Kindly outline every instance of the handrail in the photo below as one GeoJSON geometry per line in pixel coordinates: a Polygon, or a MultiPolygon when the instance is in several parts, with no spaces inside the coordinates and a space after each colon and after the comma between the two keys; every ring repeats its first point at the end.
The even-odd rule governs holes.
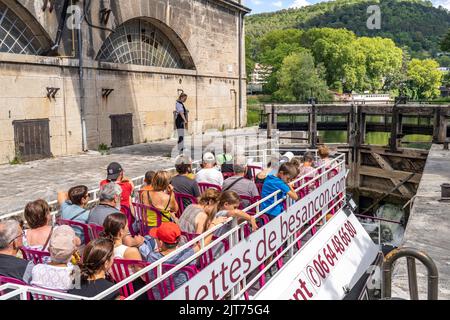
{"type": "MultiPolygon", "coordinates": [[[[111,293],[128,284],[153,269],[157,267],[157,275],[156,279],[131,295],[126,300],[134,299],[170,276],[203,254],[226,238],[232,239],[233,235],[237,236],[238,232],[242,232],[243,229],[249,222],[244,222],[231,228],[231,229],[206,246],[204,243],[205,238],[212,233],[221,228],[226,224],[232,222],[234,218],[230,218],[225,222],[216,226],[181,246],[175,251],[133,274],[129,277],[111,287],[103,292],[92,298],[94,300],[101,299],[107,296],[111,293]],[[168,260],[180,252],[198,243],[200,243],[200,250],[192,256],[167,272],[163,274],[161,266],[168,260]]],[[[337,158],[333,159],[330,164],[325,164],[314,170],[318,173],[328,165],[331,167],[318,174],[315,180],[322,178],[328,179],[328,173],[339,168],[345,171],[345,155],[341,154],[337,158]]],[[[286,197],[281,198],[268,207],[261,211],[258,210],[260,204],[269,199],[278,195],[281,191],[279,190],[244,209],[243,211],[247,212],[252,209],[257,208],[257,213],[255,219],[267,212],[272,208],[286,200],[286,197]]],[[[307,176],[311,175],[311,172],[296,179],[293,183],[301,181],[307,176]]],[[[304,188],[312,182],[310,181],[303,183],[298,189],[304,188]]],[[[334,199],[330,199],[328,203],[325,203],[318,212],[322,212],[324,208],[334,199]]],[[[332,208],[343,200],[337,201],[332,208]]],[[[289,209],[290,202],[288,200],[287,204],[289,209]]],[[[307,223],[316,216],[314,216],[305,223],[307,223]]],[[[234,243],[230,240],[230,244],[234,243]]]]}
{"type": "Polygon", "coordinates": [[[408,276],[410,295],[412,300],[418,300],[418,294],[417,277],[415,265],[415,259],[417,259],[425,265],[428,273],[428,292],[427,294],[428,300],[438,300],[438,270],[436,265],[429,255],[426,253],[417,249],[406,247],[395,249],[386,256],[383,262],[383,293],[382,291],[383,298],[391,298],[392,280],[392,271],[395,261],[402,257],[406,257],[407,259],[408,276]]]}
{"type": "MultiPolygon", "coordinates": [[[[98,203],[99,199],[98,200],[97,195],[100,190],[101,189],[97,188],[88,191],[90,196],[90,200],[88,203],[88,207],[98,203]]],[[[131,179],[131,180],[135,186],[134,192],[138,190],[144,185],[139,182],[145,180],[145,174],[131,179]]],[[[18,210],[13,212],[2,215],[0,215],[0,220],[8,219],[9,218],[19,216],[23,214],[24,210],[18,210]]],[[[51,214],[53,217],[57,215],[59,209],[57,199],[52,201],[48,202],[49,206],[52,210],[51,214]]],[[[161,169],[167,171],[171,171],[176,170],[173,168],[161,169]]],[[[199,166],[200,161],[196,161],[192,163],[199,166]]]]}

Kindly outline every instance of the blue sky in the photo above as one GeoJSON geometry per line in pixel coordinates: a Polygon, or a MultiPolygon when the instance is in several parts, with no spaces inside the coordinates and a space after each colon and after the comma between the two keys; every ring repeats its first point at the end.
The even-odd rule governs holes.
{"type": "MultiPolygon", "coordinates": [[[[244,0],[244,5],[252,9],[252,14],[257,13],[275,11],[292,7],[302,7],[302,6],[314,4],[319,2],[323,2],[323,0],[244,0]]],[[[450,0],[431,0],[436,7],[440,5],[450,10],[450,0]]]]}

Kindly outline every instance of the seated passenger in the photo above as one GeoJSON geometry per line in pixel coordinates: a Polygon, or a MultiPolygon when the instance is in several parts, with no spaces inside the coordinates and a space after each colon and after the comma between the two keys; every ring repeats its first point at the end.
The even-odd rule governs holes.
{"type": "Polygon", "coordinates": [[[153,189],[151,185],[154,175],[155,177],[156,172],[154,171],[147,171],[145,175],[144,181],[144,185],[141,188],[139,192],[140,196],[140,200],[142,203],[142,193],[143,193],[147,191],[152,191],[153,189]]]}
{"type": "Polygon", "coordinates": [[[128,178],[124,176],[124,171],[122,167],[119,163],[114,162],[108,165],[107,172],[107,178],[100,182],[100,188],[112,182],[113,182],[119,185],[121,189],[121,196],[119,210],[121,206],[125,207],[132,210],[132,195],[134,191],[134,185],[132,181],[128,178]]]}
{"type": "Polygon", "coordinates": [[[203,167],[196,175],[196,181],[199,183],[207,183],[216,185],[222,187],[223,183],[223,176],[221,172],[216,168],[216,158],[212,153],[208,152],[203,155],[203,167]]]}
{"type": "MultiPolygon", "coordinates": [[[[177,221],[176,213],[178,210],[178,205],[176,201],[172,186],[170,184],[170,174],[166,171],[158,171],[153,178],[152,185],[153,190],[142,193],[142,201],[144,205],[152,206],[161,211],[162,216],[161,218],[162,222],[177,221]]],[[[157,213],[151,210],[147,211],[148,226],[153,227],[157,226],[157,213]]]]}
{"type": "Polygon", "coordinates": [[[36,265],[32,270],[32,277],[31,284],[35,286],[52,290],[57,290],[66,291],[74,288],[75,281],[77,275],[75,271],[74,266],[71,262],[72,256],[77,251],[77,238],[73,229],[68,226],[64,225],[56,228],[53,232],[51,237],[49,246],[50,258],[46,263],[36,265]]]}
{"type": "Polygon", "coordinates": [[[176,158],[175,163],[175,168],[177,172],[176,176],[172,178],[171,183],[173,187],[175,192],[178,193],[190,195],[196,198],[200,197],[200,193],[199,189],[198,184],[192,177],[192,161],[190,157],[183,155],[181,155],[176,158]]]}
{"type": "MultiPolygon", "coordinates": [[[[120,210],[120,195],[122,191],[119,185],[115,183],[109,183],[101,188],[99,192],[99,196],[100,202],[96,207],[91,210],[88,221],[89,224],[94,224],[99,226],[103,226],[105,220],[109,215],[118,213],[123,214],[120,210]]],[[[144,239],[142,236],[138,236],[132,237],[130,233],[124,236],[123,241],[125,245],[133,247],[138,247],[144,243],[144,239]]]]}
{"type": "MultiPolygon", "coordinates": [[[[181,230],[177,224],[170,222],[161,223],[161,226],[150,230],[150,236],[155,240],[155,246],[152,250],[144,251],[146,252],[141,251],[141,252],[147,262],[153,263],[177,250],[180,244],[181,236],[181,230]]],[[[172,256],[167,260],[166,260],[164,264],[177,265],[183,262],[202,249],[197,243],[195,246],[182,251],[172,256]]],[[[174,275],[175,290],[188,280],[187,276],[182,270],[174,275]]],[[[219,224],[225,222],[224,217],[219,219],[214,219],[211,223],[209,229],[214,227],[219,224]]],[[[212,233],[204,239],[204,243],[206,247],[212,240],[213,235],[212,233]]],[[[160,299],[159,289],[158,291],[156,285],[153,289],[153,293],[156,299],[160,299]]],[[[188,265],[193,265],[197,264],[195,259],[188,263],[188,265]]],[[[155,279],[153,272],[150,272],[150,278],[155,279]]]]}
{"type": "MultiPolygon", "coordinates": [[[[87,297],[94,297],[115,285],[106,279],[106,274],[110,269],[113,263],[114,255],[114,244],[110,239],[100,238],[90,242],[85,248],[83,254],[83,261],[81,265],[81,279],[80,288],[76,288],[68,291],[69,294],[87,297]]],[[[118,289],[101,300],[120,300],[120,294],[118,289]]]]}
{"type": "Polygon", "coordinates": [[[233,145],[231,141],[227,141],[225,145],[225,148],[224,153],[218,154],[216,158],[218,164],[221,168],[221,172],[224,173],[232,173],[233,171],[233,145]]]}
{"type": "MultiPolygon", "coordinates": [[[[297,175],[297,170],[293,165],[289,163],[284,163],[280,168],[276,176],[269,175],[266,179],[263,186],[261,197],[264,198],[280,190],[282,191],[275,197],[271,197],[267,200],[262,203],[260,207],[260,211],[265,209],[272,205],[277,201],[287,196],[288,196],[294,200],[298,200],[298,196],[291,184],[293,180],[297,175]]],[[[266,214],[272,219],[279,215],[284,211],[283,202],[281,202],[269,210],[266,214]]]]}
{"type": "MultiPolygon", "coordinates": [[[[223,191],[234,191],[240,196],[242,195],[253,198],[259,196],[259,193],[255,183],[250,180],[245,178],[246,167],[245,164],[245,159],[239,159],[236,161],[240,162],[234,165],[234,173],[235,175],[225,180],[223,186],[223,191]]],[[[250,204],[248,200],[244,200],[243,203],[244,208],[249,206],[250,204]]]]}
{"type": "Polygon", "coordinates": [[[22,240],[23,232],[19,222],[13,219],[0,221],[0,276],[3,276],[20,280],[29,283],[31,279],[31,273],[34,266],[33,262],[18,258],[17,257],[19,249],[23,244],[22,240]]]}
{"type": "Polygon", "coordinates": [[[114,213],[121,213],[120,209],[121,205],[120,203],[121,199],[121,194],[122,190],[118,184],[114,183],[110,183],[103,186],[100,190],[98,195],[100,203],[96,207],[92,209],[88,219],[88,223],[97,225],[102,226],[107,216],[114,213]]]}
{"type": "MultiPolygon", "coordinates": [[[[58,192],[58,202],[60,206],[61,218],[65,220],[69,220],[82,223],[87,223],[89,216],[90,211],[87,207],[89,201],[89,197],[88,188],[85,186],[77,186],[72,188],[67,192],[58,192]]],[[[74,227],[74,229],[77,235],[81,240],[82,243],[84,243],[84,233],[82,229],[74,227]]]]}
{"type": "Polygon", "coordinates": [[[220,192],[215,189],[207,189],[201,196],[198,204],[193,204],[188,206],[183,213],[180,218],[178,223],[180,227],[181,231],[191,234],[200,234],[207,230],[209,226],[207,222],[210,216],[215,214],[215,210],[219,201],[220,196],[220,192]]]}
{"type": "MultiPolygon", "coordinates": [[[[23,246],[31,249],[43,251],[47,251],[52,234],[59,226],[53,227],[51,224],[52,220],[49,206],[47,202],[43,200],[36,200],[36,201],[28,203],[25,208],[24,213],[25,218],[30,229],[25,229],[23,235],[23,246]]],[[[82,241],[77,237],[75,237],[76,244],[80,245],[82,241]]]]}
{"type": "Polygon", "coordinates": [[[129,233],[127,220],[126,216],[121,213],[115,213],[106,217],[103,225],[104,229],[100,236],[110,239],[114,242],[114,258],[124,259],[131,260],[141,260],[142,258],[139,251],[136,247],[130,247],[124,244],[123,240],[129,233]]]}
{"type": "MultiPolygon", "coordinates": [[[[215,218],[223,217],[228,218],[232,217],[237,219],[237,223],[239,224],[245,221],[248,221],[251,227],[252,231],[256,231],[258,228],[256,221],[254,217],[238,209],[240,205],[240,199],[239,195],[235,192],[231,191],[223,191],[219,199],[219,202],[217,208],[217,212],[215,218]]],[[[224,234],[229,231],[232,227],[232,223],[227,223],[215,232],[215,235],[218,237],[224,234]]]]}
{"type": "Polygon", "coordinates": [[[324,168],[322,168],[323,171],[328,169],[331,167],[331,163],[332,159],[328,156],[330,156],[330,151],[328,147],[326,146],[320,146],[318,149],[318,155],[320,158],[321,159],[317,162],[316,167],[319,167],[324,166],[324,168]]]}

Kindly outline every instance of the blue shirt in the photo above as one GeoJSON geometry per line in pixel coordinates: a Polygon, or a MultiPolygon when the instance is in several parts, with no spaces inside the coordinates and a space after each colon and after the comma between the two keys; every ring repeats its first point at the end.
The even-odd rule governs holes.
{"type": "MultiPolygon", "coordinates": [[[[83,223],[87,223],[89,217],[90,211],[90,210],[85,209],[77,205],[72,204],[70,201],[65,201],[61,206],[61,218],[65,220],[70,220],[83,223]]],[[[84,233],[82,229],[77,227],[73,228],[76,234],[80,239],[83,244],[84,242],[84,233]]]]}
{"type": "MultiPolygon", "coordinates": [[[[276,197],[277,201],[281,199],[286,196],[289,191],[291,190],[289,186],[282,180],[276,176],[272,175],[268,175],[265,180],[261,194],[261,197],[264,198],[270,195],[279,190],[282,190],[276,197]]],[[[277,216],[281,214],[284,210],[282,202],[277,205],[265,213],[272,216],[277,216]]],[[[260,211],[261,211],[270,206],[274,204],[274,197],[271,197],[260,205],[260,211]]]]}
{"type": "Polygon", "coordinates": [[[178,116],[180,113],[184,113],[185,111],[185,109],[182,103],[178,101],[176,103],[176,111],[178,116]]]}

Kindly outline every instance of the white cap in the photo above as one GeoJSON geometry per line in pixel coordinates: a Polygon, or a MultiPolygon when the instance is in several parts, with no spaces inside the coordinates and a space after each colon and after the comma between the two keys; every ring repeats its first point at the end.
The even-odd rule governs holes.
{"type": "Polygon", "coordinates": [[[284,155],[285,158],[286,156],[289,160],[290,162],[294,157],[295,155],[291,152],[286,152],[284,155]]]}
{"type": "Polygon", "coordinates": [[[216,162],[216,158],[215,157],[211,152],[208,152],[203,155],[203,161],[206,163],[214,163],[216,162]]]}

